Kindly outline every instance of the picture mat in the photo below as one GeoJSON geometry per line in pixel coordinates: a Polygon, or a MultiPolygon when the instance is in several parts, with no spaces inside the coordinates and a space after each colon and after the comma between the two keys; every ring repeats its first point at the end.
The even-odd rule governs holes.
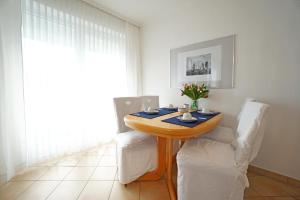
{"type": "Polygon", "coordinates": [[[234,51],[235,39],[235,35],[230,35],[232,36],[228,36],[216,39],[198,43],[185,46],[179,48],[171,49],[170,52],[170,87],[175,88],[181,88],[182,84],[178,80],[178,73],[180,73],[178,70],[179,66],[178,61],[178,54],[182,53],[215,46],[221,46],[221,50],[222,54],[221,59],[221,80],[217,81],[204,81],[204,82],[200,80],[192,81],[191,82],[187,81],[184,83],[203,83],[207,84],[211,88],[221,88],[219,89],[234,88],[234,64],[235,60],[234,51]]]}

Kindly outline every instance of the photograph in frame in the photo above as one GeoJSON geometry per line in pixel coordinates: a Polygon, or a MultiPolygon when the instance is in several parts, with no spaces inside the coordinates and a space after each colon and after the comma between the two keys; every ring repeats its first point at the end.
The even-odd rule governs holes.
{"type": "Polygon", "coordinates": [[[234,35],[207,41],[198,43],[170,50],[170,84],[172,88],[179,88],[185,83],[203,83],[207,84],[211,88],[233,88],[234,75],[234,44],[235,36],[234,35]]]}

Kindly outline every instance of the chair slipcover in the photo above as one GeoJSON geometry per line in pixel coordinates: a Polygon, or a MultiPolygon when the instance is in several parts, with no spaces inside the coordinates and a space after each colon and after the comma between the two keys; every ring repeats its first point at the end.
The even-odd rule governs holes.
{"type": "Polygon", "coordinates": [[[124,118],[127,114],[136,113],[134,112],[139,112],[142,106],[142,102],[140,97],[117,97],[119,98],[114,98],[114,105],[116,116],[117,121],[118,133],[122,133],[131,130],[130,128],[125,125],[124,118]]]}
{"type": "Polygon", "coordinates": [[[248,187],[248,181],[246,173],[249,162],[252,161],[257,154],[263,137],[263,125],[262,125],[268,105],[256,102],[247,102],[244,107],[236,132],[237,138],[235,141],[235,145],[224,143],[203,138],[198,138],[187,141],[177,155],[178,173],[177,186],[178,192],[178,200],[242,200],[243,198],[245,187],[248,187]]]}
{"type": "Polygon", "coordinates": [[[213,140],[229,144],[233,142],[235,138],[235,134],[233,129],[228,127],[222,126],[218,126],[213,130],[202,136],[200,137],[203,138],[213,140]]]}
{"type": "Polygon", "coordinates": [[[144,110],[148,108],[148,107],[155,108],[153,109],[159,108],[159,97],[157,96],[141,96],[142,100],[142,109],[144,110]]]}
{"type": "MultiPolygon", "coordinates": [[[[125,125],[124,120],[124,116],[133,113],[141,111],[141,110],[144,105],[144,101],[143,97],[122,97],[118,98],[114,98],[114,102],[119,134],[117,136],[117,151],[118,173],[119,182],[123,184],[129,183],[135,180],[147,172],[155,169],[157,165],[157,157],[156,138],[152,136],[138,131],[132,130],[125,125]]],[[[154,99],[159,98],[157,97],[153,97],[154,99]]]]}
{"type": "Polygon", "coordinates": [[[247,97],[241,108],[241,109],[236,119],[236,124],[234,128],[234,129],[224,126],[218,126],[218,127],[207,134],[206,134],[201,137],[205,138],[221,142],[228,143],[228,144],[233,142],[236,137],[235,132],[234,130],[236,129],[239,122],[240,118],[242,114],[246,103],[249,102],[253,102],[257,101],[255,99],[251,97],[247,97]]]}
{"type": "Polygon", "coordinates": [[[120,183],[125,184],[129,183],[137,179],[141,176],[147,172],[152,171],[156,168],[157,164],[157,154],[156,141],[155,137],[150,136],[144,133],[136,131],[129,131],[124,133],[119,134],[117,138],[117,150],[118,174],[118,178],[120,183]]]}

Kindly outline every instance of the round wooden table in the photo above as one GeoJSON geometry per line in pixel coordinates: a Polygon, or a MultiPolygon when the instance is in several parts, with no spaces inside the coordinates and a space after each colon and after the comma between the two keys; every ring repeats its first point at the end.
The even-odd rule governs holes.
{"type": "Polygon", "coordinates": [[[157,137],[158,161],[157,168],[153,171],[145,174],[138,180],[157,180],[161,178],[164,174],[166,170],[168,191],[169,190],[171,200],[176,200],[177,198],[176,192],[172,178],[173,152],[173,143],[174,139],[184,140],[204,134],[210,131],[216,127],[219,123],[222,118],[222,114],[219,114],[207,121],[196,126],[192,128],[182,126],[168,123],[162,121],[162,120],[181,115],[181,113],[177,112],[171,114],[165,115],[152,119],[148,119],[130,115],[125,116],[124,119],[126,126],[139,131],[156,136],[157,137]]]}

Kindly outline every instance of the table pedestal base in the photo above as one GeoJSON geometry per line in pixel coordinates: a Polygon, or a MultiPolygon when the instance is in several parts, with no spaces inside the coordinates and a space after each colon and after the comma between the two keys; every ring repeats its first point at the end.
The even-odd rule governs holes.
{"type": "Polygon", "coordinates": [[[177,199],[176,190],[174,186],[173,180],[172,178],[173,160],[173,140],[168,138],[166,142],[166,146],[167,156],[166,160],[167,166],[167,184],[171,200],[175,200],[177,199]]]}
{"type": "Polygon", "coordinates": [[[164,175],[166,167],[166,161],[165,163],[166,157],[166,140],[165,138],[157,137],[157,157],[158,159],[157,164],[157,168],[153,171],[147,173],[140,177],[138,180],[143,181],[153,181],[161,179],[162,176],[164,175]]]}
{"type": "Polygon", "coordinates": [[[138,180],[145,181],[152,181],[159,180],[164,175],[165,171],[167,171],[166,175],[166,179],[167,185],[169,191],[170,197],[171,200],[175,200],[177,199],[176,195],[176,191],[174,185],[172,177],[173,156],[173,140],[168,138],[157,137],[157,154],[158,152],[157,159],[158,157],[157,168],[153,171],[149,172],[140,177],[138,180]]]}

